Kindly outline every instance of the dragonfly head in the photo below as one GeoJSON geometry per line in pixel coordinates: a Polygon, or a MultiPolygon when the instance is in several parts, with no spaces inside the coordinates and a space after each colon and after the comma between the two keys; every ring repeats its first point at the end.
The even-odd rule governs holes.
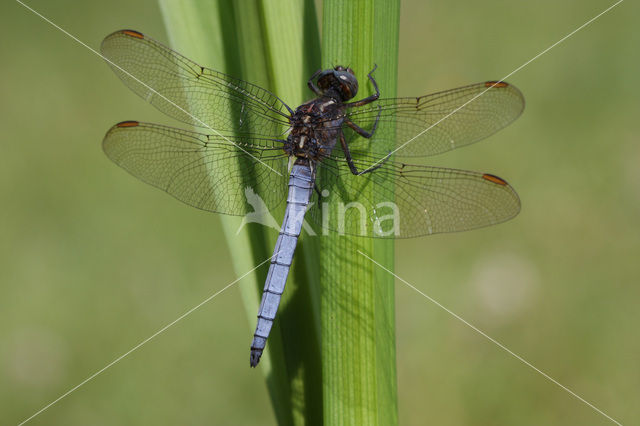
{"type": "Polygon", "coordinates": [[[352,69],[348,67],[337,66],[332,69],[325,70],[321,72],[317,80],[317,85],[325,95],[336,98],[342,101],[346,101],[352,98],[357,94],[358,88],[358,82],[352,69]]]}

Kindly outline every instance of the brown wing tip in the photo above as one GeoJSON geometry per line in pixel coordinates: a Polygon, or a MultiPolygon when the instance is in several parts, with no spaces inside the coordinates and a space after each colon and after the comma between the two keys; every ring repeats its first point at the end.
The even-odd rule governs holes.
{"type": "Polygon", "coordinates": [[[121,128],[128,127],[135,127],[139,125],[140,124],[138,121],[134,121],[130,120],[131,121],[125,121],[118,123],[117,123],[115,127],[121,128]]]}
{"type": "Polygon", "coordinates": [[[133,30],[123,30],[120,32],[124,35],[140,39],[144,39],[144,35],[141,33],[137,31],[133,30]]]}
{"type": "Polygon", "coordinates": [[[485,83],[485,87],[490,88],[504,88],[509,86],[509,84],[505,82],[501,81],[488,81],[486,82],[485,83]]]}
{"type": "Polygon", "coordinates": [[[501,178],[491,174],[483,174],[482,177],[484,179],[499,185],[506,186],[508,185],[506,181],[501,178]]]}

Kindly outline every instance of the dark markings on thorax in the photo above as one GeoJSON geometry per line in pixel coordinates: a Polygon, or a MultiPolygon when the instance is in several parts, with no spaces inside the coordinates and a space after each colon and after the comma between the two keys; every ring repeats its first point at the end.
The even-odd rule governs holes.
{"type": "Polygon", "coordinates": [[[291,131],[284,146],[284,151],[289,155],[308,159],[314,161],[319,161],[330,154],[338,139],[344,119],[344,104],[334,99],[327,97],[320,97],[311,100],[299,106],[291,117],[291,131]]]}

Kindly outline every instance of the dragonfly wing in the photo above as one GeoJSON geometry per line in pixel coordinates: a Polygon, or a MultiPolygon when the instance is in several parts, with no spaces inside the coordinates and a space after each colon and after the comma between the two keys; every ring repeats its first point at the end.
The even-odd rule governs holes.
{"type": "Polygon", "coordinates": [[[135,31],[122,30],[113,33],[104,39],[101,46],[101,52],[115,72],[127,86],[162,112],[185,123],[214,131],[233,131],[273,136],[281,135],[288,127],[290,110],[277,96],[260,87],[201,66],[158,42],[135,31]]]}
{"type": "MultiPolygon", "coordinates": [[[[380,168],[370,173],[360,176],[352,175],[345,160],[330,158],[324,161],[318,171],[317,185],[322,192],[322,197],[315,196],[314,206],[309,215],[318,226],[344,234],[386,238],[407,238],[439,233],[463,231],[491,225],[505,221],[517,215],[520,209],[520,201],[515,191],[507,182],[493,175],[460,170],[423,166],[409,165],[388,161],[380,168]]],[[[356,166],[362,171],[376,159],[372,156],[367,164],[356,159],[356,166]]]]}
{"type": "Polygon", "coordinates": [[[126,121],[113,126],[107,133],[103,141],[103,148],[108,157],[131,174],[145,182],[161,189],[183,202],[199,209],[233,215],[242,215],[260,210],[273,208],[286,198],[287,184],[287,160],[278,141],[271,141],[273,148],[265,148],[267,141],[248,138],[234,138],[230,136],[222,138],[218,135],[209,135],[155,124],[126,121]]]}
{"type": "Polygon", "coordinates": [[[348,118],[363,128],[369,129],[373,127],[376,117],[380,114],[378,128],[371,140],[356,136],[350,129],[346,132],[351,134],[350,149],[356,152],[375,152],[383,156],[395,148],[397,156],[429,156],[438,154],[482,140],[513,122],[524,110],[524,99],[520,91],[514,86],[504,82],[484,82],[414,98],[381,99],[361,107],[354,107],[348,111],[348,118]],[[385,128],[395,126],[395,131],[385,131],[385,128]]]}

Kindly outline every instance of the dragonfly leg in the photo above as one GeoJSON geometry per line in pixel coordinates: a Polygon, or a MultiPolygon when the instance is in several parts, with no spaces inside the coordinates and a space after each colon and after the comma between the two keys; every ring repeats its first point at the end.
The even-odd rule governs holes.
{"type": "Polygon", "coordinates": [[[322,91],[315,85],[314,81],[317,76],[322,72],[322,69],[319,69],[311,76],[307,83],[310,90],[312,90],[316,95],[321,96],[322,96],[322,91]]]}
{"type": "Polygon", "coordinates": [[[377,69],[377,65],[374,65],[374,68],[368,73],[368,77],[374,87],[376,93],[365,98],[355,102],[348,103],[345,105],[352,106],[360,106],[365,105],[374,101],[378,99],[380,95],[380,92],[377,83],[373,77],[372,73],[377,69]]]}
{"type": "Polygon", "coordinates": [[[367,131],[351,121],[345,117],[344,123],[346,124],[356,132],[360,135],[368,139],[372,137],[376,130],[378,125],[381,113],[381,108],[378,104],[378,114],[371,130],[367,131]]]}
{"type": "Polygon", "coordinates": [[[362,175],[373,171],[377,169],[383,165],[389,158],[393,154],[391,152],[383,159],[376,164],[362,171],[358,171],[354,163],[349,149],[343,134],[341,132],[340,136],[340,140],[345,156],[346,160],[351,172],[355,175],[362,175]]]}

